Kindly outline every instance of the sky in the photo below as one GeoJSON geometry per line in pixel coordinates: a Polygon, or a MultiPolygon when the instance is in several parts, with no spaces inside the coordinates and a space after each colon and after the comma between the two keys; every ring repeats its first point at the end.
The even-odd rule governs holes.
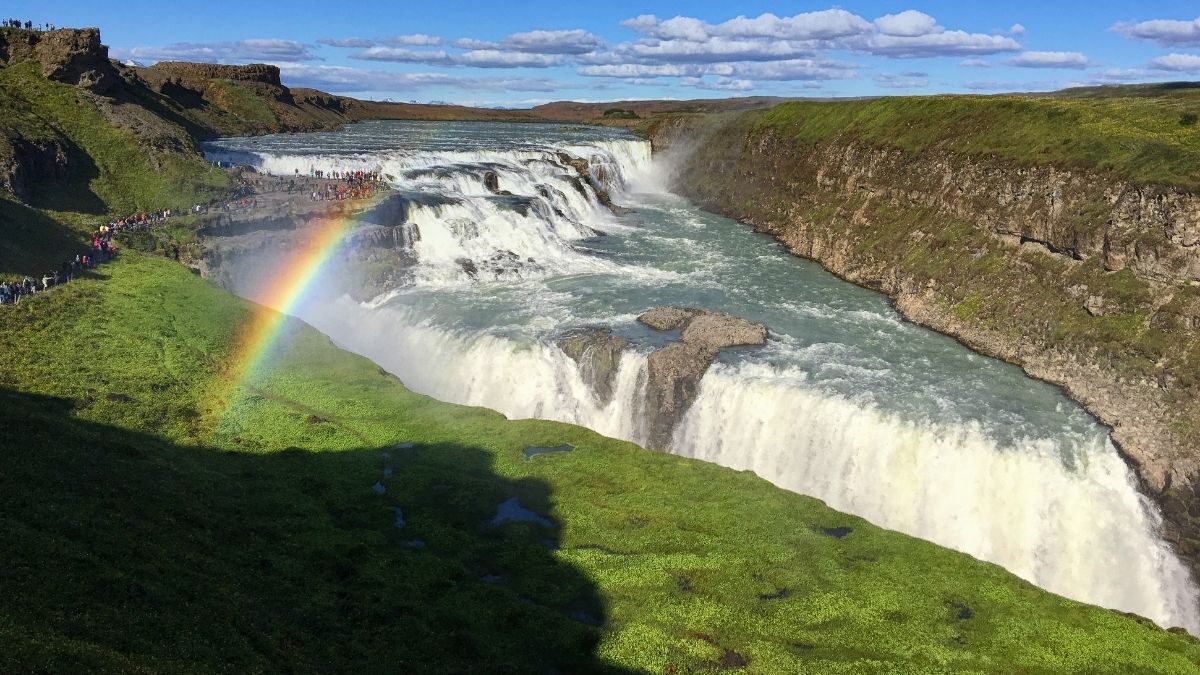
{"type": "Polygon", "coordinates": [[[447,0],[417,2],[365,0],[266,2],[216,0],[180,3],[140,0],[101,4],[93,0],[7,0],[0,15],[62,26],[98,26],[113,57],[146,65],[163,59],[230,63],[274,63],[281,68],[283,83],[365,98],[522,108],[556,100],[682,99],[756,95],[820,97],[1053,90],[1071,86],[1200,79],[1200,3],[1157,0],[1153,2],[1016,0],[983,3],[931,0],[895,2],[740,2],[693,0],[686,2],[555,0],[466,2],[447,0]]]}

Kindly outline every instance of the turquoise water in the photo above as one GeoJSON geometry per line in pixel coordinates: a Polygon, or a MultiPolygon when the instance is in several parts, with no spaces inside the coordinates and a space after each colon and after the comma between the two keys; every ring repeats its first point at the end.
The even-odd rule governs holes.
{"type": "MultiPolygon", "coordinates": [[[[541,417],[585,425],[607,434],[642,442],[645,354],[669,338],[637,324],[636,315],[657,305],[687,305],[733,313],[768,325],[772,336],[766,348],[725,351],[703,380],[700,395],[675,432],[670,451],[755,472],[782,487],[821,498],[831,506],[995,562],[1057,593],[1198,629],[1194,590],[1184,568],[1158,536],[1158,516],[1138,491],[1103,427],[1054,387],[1031,379],[1013,366],[975,354],[953,340],[904,321],[882,295],[844,282],[737,223],[702,211],[661,187],[662,174],[644,141],[617,130],[557,125],[372,122],[339,132],[222,140],[209,149],[214,158],[248,163],[281,175],[340,169],[382,169],[405,194],[437,197],[411,207],[406,218],[420,230],[410,282],[366,304],[344,297],[314,299],[296,312],[347,348],[369,356],[415,389],[446,400],[491,407],[513,417],[541,417]],[[568,328],[605,325],[637,345],[622,361],[611,403],[600,402],[553,340],[568,328]],[[597,203],[594,187],[581,187],[560,153],[589,161],[592,179],[632,212],[617,217],[597,203]],[[534,205],[522,213],[483,186],[483,174],[494,171],[502,188],[534,205]],[[488,263],[498,255],[508,262],[493,272],[488,263]],[[467,274],[464,259],[481,271],[467,274]]],[[[236,290],[255,298],[257,288],[236,290]]]]}

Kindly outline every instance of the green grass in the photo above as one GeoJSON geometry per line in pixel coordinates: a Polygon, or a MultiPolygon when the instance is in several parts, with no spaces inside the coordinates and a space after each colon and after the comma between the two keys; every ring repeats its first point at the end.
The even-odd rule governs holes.
{"type": "Polygon", "coordinates": [[[338,350],[319,333],[293,321],[273,358],[248,389],[229,389],[230,345],[249,306],[163,259],[130,254],[92,277],[3,310],[5,331],[0,332],[0,494],[0,566],[0,669],[57,672],[91,669],[154,672],[298,670],[531,672],[535,670],[689,672],[713,670],[734,651],[748,661],[747,672],[1193,672],[1200,664],[1200,645],[1138,620],[1052,596],[990,564],[864,522],[744,473],[646,450],[575,427],[542,421],[508,421],[489,411],[444,404],[414,394],[368,361],[338,350]],[[484,529],[499,502],[512,496],[555,522],[553,529],[524,523],[484,529]],[[522,459],[523,446],[577,445],[572,453],[522,459]],[[407,527],[393,529],[393,505],[402,507],[407,527]],[[842,540],[821,532],[834,526],[854,529],[842,540]],[[384,479],[380,468],[390,460],[396,473],[384,479]],[[424,550],[404,547],[410,538],[426,542],[424,550]]]}
{"type": "Polygon", "coordinates": [[[205,94],[206,98],[228,113],[263,130],[278,130],[281,122],[265,100],[239,83],[229,80],[212,80],[205,94]]]}
{"type": "Polygon", "coordinates": [[[53,139],[65,147],[69,158],[69,174],[64,182],[43,181],[35,188],[31,205],[55,213],[59,219],[83,230],[90,228],[100,217],[113,214],[123,216],[139,211],[172,207],[178,208],[217,197],[227,185],[227,180],[221,172],[209,166],[200,156],[183,152],[164,151],[143,147],[133,135],[110,124],[85,93],[72,86],[50,81],[42,77],[34,63],[0,68],[0,131],[30,139],[53,139]]]}
{"type": "Polygon", "coordinates": [[[1107,172],[1141,183],[1200,188],[1200,125],[1181,124],[1181,117],[1200,110],[1200,89],[1158,90],[1154,96],[957,96],[889,97],[870,100],[835,102],[791,101],[754,114],[757,128],[773,128],[803,144],[820,144],[844,137],[875,145],[894,147],[914,153],[936,150],[971,156],[993,156],[1026,165],[1045,164],[1107,172]]]}

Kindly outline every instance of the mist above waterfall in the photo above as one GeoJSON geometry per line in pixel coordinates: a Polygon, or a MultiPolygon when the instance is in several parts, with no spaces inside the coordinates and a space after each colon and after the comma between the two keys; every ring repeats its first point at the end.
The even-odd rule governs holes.
{"type": "MultiPolygon", "coordinates": [[[[537,417],[581,424],[605,434],[645,443],[646,353],[667,339],[633,321],[642,310],[655,305],[696,306],[738,314],[771,327],[768,348],[726,352],[702,380],[699,396],[675,429],[669,451],[757,473],[783,488],[818,497],[839,509],[993,562],[1051,591],[1200,631],[1195,591],[1186,570],[1158,535],[1158,516],[1136,487],[1103,428],[1053,387],[1028,379],[1014,367],[973,354],[951,340],[902,321],[882,296],[841,281],[731,221],[702,212],[678,197],[661,192],[647,142],[619,131],[548,125],[376,122],[333,133],[225,140],[209,151],[215,158],[252,163],[261,170],[285,176],[317,170],[381,170],[406,200],[405,223],[412,235],[396,243],[412,257],[406,280],[370,302],[318,294],[296,312],[345,347],[369,357],[414,389],[445,400],[493,408],[511,417],[537,417]],[[603,399],[556,342],[570,329],[604,325],[633,344],[615,366],[610,400],[603,399]],[[606,206],[602,193],[632,212],[606,206]]],[[[258,298],[253,281],[234,290],[258,298]]]]}

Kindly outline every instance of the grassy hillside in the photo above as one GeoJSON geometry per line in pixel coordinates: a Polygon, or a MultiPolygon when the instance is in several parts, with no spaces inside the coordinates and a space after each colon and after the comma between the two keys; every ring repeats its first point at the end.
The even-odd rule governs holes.
{"type": "MultiPolygon", "coordinates": [[[[44,171],[35,177],[27,205],[54,216],[54,220],[83,235],[111,215],[124,216],[144,209],[183,208],[197,202],[206,202],[222,194],[228,182],[221,172],[210,167],[193,149],[155,148],[128,130],[114,125],[101,111],[94,96],[72,86],[43,79],[36,64],[28,63],[0,68],[0,161],[11,161],[15,143],[47,143],[62,149],[66,162],[58,172],[44,171]]],[[[16,206],[0,207],[0,225],[6,228],[29,227],[37,216],[16,206]]],[[[22,257],[13,253],[24,237],[10,237],[0,248],[0,269],[9,270],[22,264],[22,257]]],[[[163,126],[172,127],[179,138],[188,139],[184,129],[160,118],[154,118],[163,126]]],[[[0,189],[0,205],[16,201],[0,189]]]]}
{"type": "Polygon", "coordinates": [[[229,345],[251,308],[167,260],[129,255],[98,274],[4,311],[0,373],[0,532],[7,544],[0,551],[0,667],[7,671],[100,669],[166,672],[224,670],[386,670],[526,672],[539,669],[686,672],[744,666],[749,672],[1022,671],[1193,672],[1200,664],[1200,644],[1139,621],[1048,594],[989,564],[874,526],[741,472],[637,448],[575,427],[540,421],[507,421],[495,413],[438,403],[410,392],[369,362],[339,350],[317,332],[294,322],[271,365],[248,391],[228,387],[229,345]],[[513,497],[548,521],[487,526],[501,503],[513,497]],[[523,447],[574,444],[575,451],[523,459],[523,447]]]}
{"type": "Polygon", "coordinates": [[[960,96],[892,97],[858,101],[830,102],[795,101],[775,106],[758,118],[761,127],[773,127],[803,143],[813,144],[845,136],[863,142],[899,148],[914,153],[933,148],[973,156],[990,155],[1024,164],[1045,164],[1110,172],[1136,182],[1200,189],[1200,125],[1195,120],[1200,111],[1200,86],[1189,88],[1161,88],[1126,97],[1123,91],[1066,92],[1057,96],[960,96]]]}

